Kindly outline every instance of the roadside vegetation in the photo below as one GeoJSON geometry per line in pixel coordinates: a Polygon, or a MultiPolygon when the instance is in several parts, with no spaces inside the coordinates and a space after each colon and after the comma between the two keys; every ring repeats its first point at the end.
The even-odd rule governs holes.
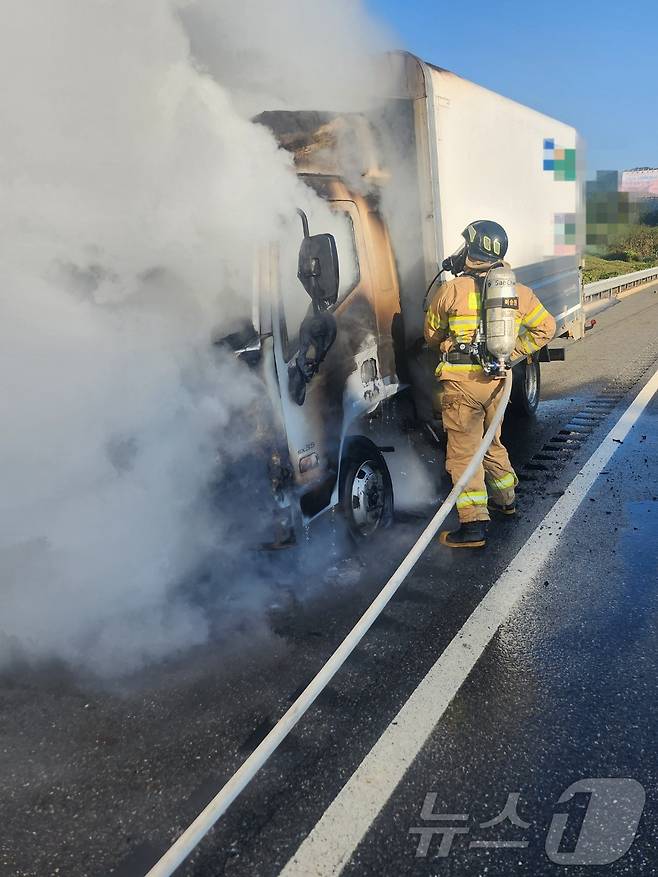
{"type": "Polygon", "coordinates": [[[586,284],[616,276],[646,269],[658,265],[658,214],[654,213],[643,217],[643,223],[627,227],[604,248],[599,247],[589,249],[585,254],[583,278],[586,284]]]}

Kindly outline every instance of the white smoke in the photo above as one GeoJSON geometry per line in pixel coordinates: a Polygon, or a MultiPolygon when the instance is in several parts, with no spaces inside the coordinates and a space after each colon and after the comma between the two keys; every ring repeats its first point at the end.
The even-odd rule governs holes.
{"type": "Polygon", "coordinates": [[[176,591],[206,555],[221,548],[223,524],[209,513],[205,492],[217,471],[234,457],[235,415],[259,396],[260,388],[244,367],[212,348],[211,336],[230,329],[249,306],[253,251],[260,244],[299,233],[293,211],[303,205],[322,225],[323,209],[293,175],[289,160],[264,128],[250,123],[248,113],[279,103],[347,98],[370,67],[361,58],[368,28],[357,4],[343,0],[316,11],[301,2],[236,4],[119,0],[20,0],[4,18],[0,38],[0,326],[0,370],[5,388],[0,396],[0,665],[15,656],[82,662],[100,672],[124,671],[181,647],[204,641],[208,631],[206,615],[176,591]],[[188,31],[192,33],[200,61],[191,54],[188,31]]]}
{"type": "Polygon", "coordinates": [[[367,16],[360,0],[333,0],[327,3],[306,3],[301,0],[279,0],[272,2],[227,3],[222,0],[197,0],[182,11],[195,56],[213,75],[229,89],[243,112],[253,115],[265,108],[278,109],[339,111],[362,111],[382,88],[381,69],[377,63],[372,63],[374,54],[389,47],[389,38],[380,25],[367,16]]]}

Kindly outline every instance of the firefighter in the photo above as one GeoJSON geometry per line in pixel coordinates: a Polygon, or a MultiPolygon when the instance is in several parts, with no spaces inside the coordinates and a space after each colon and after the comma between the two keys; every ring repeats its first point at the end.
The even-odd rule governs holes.
{"type": "MultiPolygon", "coordinates": [[[[503,261],[508,248],[507,234],[499,224],[488,220],[472,222],[463,233],[465,245],[442,265],[456,276],[441,284],[428,307],[425,322],[425,339],[430,347],[442,355],[436,373],[441,385],[441,412],[447,439],[446,467],[455,485],[477,451],[496,411],[504,390],[504,379],[486,373],[480,359],[469,349],[475,340],[480,322],[482,287],[488,271],[496,265],[507,265],[503,261]],[[467,345],[466,351],[456,349],[459,343],[467,345]]],[[[509,517],[516,513],[515,489],[518,481],[500,437],[500,426],[484,460],[456,501],[461,526],[453,532],[443,531],[440,536],[441,543],[452,548],[481,548],[485,546],[490,510],[509,517]]],[[[511,361],[532,355],[554,338],[556,322],[528,287],[516,283],[518,306],[516,313],[517,339],[511,361]]]]}

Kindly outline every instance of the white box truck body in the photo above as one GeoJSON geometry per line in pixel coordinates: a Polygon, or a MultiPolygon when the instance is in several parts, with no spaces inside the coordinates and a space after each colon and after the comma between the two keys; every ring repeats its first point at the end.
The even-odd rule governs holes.
{"type": "Polygon", "coordinates": [[[428,276],[458,246],[460,233],[473,219],[490,218],[500,223],[508,232],[510,246],[507,257],[517,273],[518,279],[532,287],[556,318],[559,335],[567,332],[579,338],[583,331],[580,267],[584,236],[584,144],[575,128],[446,71],[407,55],[393,56],[393,63],[402,66],[410,97],[414,99],[421,185],[423,168],[427,187],[424,241],[428,276]]]}

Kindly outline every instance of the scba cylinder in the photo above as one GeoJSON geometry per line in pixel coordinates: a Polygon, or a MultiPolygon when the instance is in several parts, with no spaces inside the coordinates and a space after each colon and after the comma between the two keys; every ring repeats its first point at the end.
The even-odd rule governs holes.
{"type": "Polygon", "coordinates": [[[517,333],[516,322],[516,316],[518,309],[518,296],[516,288],[516,278],[514,273],[510,268],[500,267],[491,270],[488,274],[485,283],[485,304],[486,308],[485,321],[486,344],[489,355],[501,365],[510,358],[516,344],[517,333]]]}

